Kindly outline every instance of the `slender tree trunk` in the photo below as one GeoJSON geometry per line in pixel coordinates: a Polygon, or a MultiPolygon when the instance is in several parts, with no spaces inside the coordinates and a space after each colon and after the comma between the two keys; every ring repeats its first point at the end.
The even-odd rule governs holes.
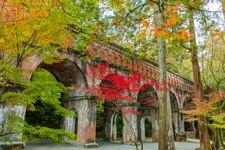
{"type": "MultiPolygon", "coordinates": [[[[171,111],[170,102],[168,94],[168,91],[162,90],[164,91],[159,91],[159,138],[158,149],[161,150],[175,150],[175,146],[173,137],[172,126],[171,111]]],[[[157,39],[158,53],[159,59],[158,64],[159,62],[159,82],[162,83],[162,81],[166,81],[167,80],[167,76],[166,71],[167,71],[166,66],[166,46],[165,41],[162,36],[158,36],[157,39]]],[[[157,29],[162,31],[164,19],[164,9],[162,5],[161,5],[159,0],[158,8],[158,12],[156,15],[156,21],[157,29]]],[[[168,85],[164,85],[162,86],[166,86],[168,85]]]]}
{"type": "MultiPolygon", "coordinates": [[[[189,11],[189,30],[192,35],[191,39],[190,37],[191,54],[191,58],[193,70],[194,86],[194,88],[195,98],[200,99],[202,102],[203,100],[203,95],[202,84],[200,76],[200,71],[199,67],[197,47],[195,34],[194,21],[194,16],[193,11],[191,8],[189,11]]],[[[200,117],[198,124],[199,128],[200,144],[200,149],[203,150],[211,150],[210,140],[209,137],[208,130],[206,124],[206,120],[204,117],[200,117]]]]}
{"type": "MultiPolygon", "coordinates": [[[[213,142],[212,146],[213,150],[220,150],[225,149],[225,144],[223,142],[223,130],[221,129],[213,129],[213,142]]],[[[222,0],[221,2],[222,8],[224,18],[225,20],[225,0],[222,0]]],[[[219,84],[217,84],[217,92],[219,89],[219,84]]],[[[218,106],[218,108],[222,108],[224,106],[219,105],[221,106],[218,106]]],[[[212,43],[213,45],[213,41],[212,39],[212,43]]],[[[222,111],[220,110],[219,110],[220,112],[222,111]]]]}

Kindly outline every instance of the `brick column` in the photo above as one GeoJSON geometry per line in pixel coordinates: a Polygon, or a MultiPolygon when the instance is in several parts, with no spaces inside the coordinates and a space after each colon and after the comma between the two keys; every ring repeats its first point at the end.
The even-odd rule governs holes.
{"type": "MultiPolygon", "coordinates": [[[[137,139],[137,115],[136,115],[132,113],[125,113],[124,115],[126,118],[127,119],[123,118],[124,125],[123,130],[123,142],[126,143],[132,143],[136,140],[135,137],[135,135],[137,139]],[[131,126],[129,126],[128,122],[129,122],[131,126]]],[[[129,106],[126,106],[122,109],[124,110],[131,109],[135,109],[129,106]]]]}
{"type": "Polygon", "coordinates": [[[22,141],[22,129],[23,125],[22,122],[16,122],[15,119],[17,118],[12,118],[17,116],[22,118],[24,121],[26,111],[26,107],[21,105],[8,106],[6,105],[1,105],[0,108],[0,132],[4,133],[0,137],[1,144],[0,142],[1,147],[5,150],[23,149],[24,145],[24,144],[22,141]],[[11,125],[14,124],[13,126],[11,125]]]}
{"type": "Polygon", "coordinates": [[[81,144],[90,143],[96,142],[96,101],[89,97],[83,97],[82,99],[78,100],[77,110],[78,116],[77,137],[77,142],[81,144]]]}
{"type": "Polygon", "coordinates": [[[115,122],[116,120],[114,119],[115,115],[115,111],[114,109],[116,108],[112,107],[110,108],[106,107],[105,110],[106,115],[105,118],[106,116],[105,120],[106,120],[104,128],[104,140],[110,141],[114,141],[116,138],[114,134],[116,132],[113,130],[116,130],[116,127],[114,127],[116,122],[115,122]]]}

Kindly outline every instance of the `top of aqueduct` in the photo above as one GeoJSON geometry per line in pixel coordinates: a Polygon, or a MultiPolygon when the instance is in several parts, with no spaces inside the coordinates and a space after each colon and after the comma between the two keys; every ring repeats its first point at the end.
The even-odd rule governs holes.
{"type": "MultiPolygon", "coordinates": [[[[99,42],[97,43],[93,43],[88,46],[87,51],[88,55],[94,58],[99,58],[102,60],[107,61],[110,63],[121,66],[121,67],[129,69],[134,69],[132,70],[137,71],[146,77],[152,80],[158,81],[159,79],[159,69],[158,65],[148,60],[136,61],[138,60],[128,58],[126,53],[125,52],[127,49],[114,43],[112,43],[105,45],[99,42]]],[[[193,82],[185,78],[178,74],[167,71],[167,77],[169,85],[181,90],[189,92],[193,92],[193,82]]]]}

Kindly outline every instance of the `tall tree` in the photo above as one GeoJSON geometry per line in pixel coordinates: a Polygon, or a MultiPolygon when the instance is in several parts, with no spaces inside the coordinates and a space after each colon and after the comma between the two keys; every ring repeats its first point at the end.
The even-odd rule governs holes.
{"type": "MultiPolygon", "coordinates": [[[[155,1],[148,0],[144,1],[123,1],[118,0],[114,1],[110,1],[111,3],[113,13],[110,17],[109,22],[111,28],[107,32],[117,36],[113,36],[113,41],[123,45],[128,48],[130,48],[131,54],[131,58],[136,59],[141,59],[133,57],[137,54],[143,56],[148,59],[155,59],[152,61],[158,62],[159,66],[160,74],[159,78],[160,82],[168,80],[166,74],[167,70],[166,51],[166,42],[172,45],[178,41],[186,40],[187,36],[186,28],[179,27],[175,32],[173,29],[176,25],[181,24],[181,19],[177,13],[179,5],[174,1],[163,1],[159,0],[155,1]]],[[[175,148],[172,129],[170,100],[167,91],[161,91],[159,97],[160,109],[159,122],[160,120],[159,149],[173,149],[175,148]]]]}
{"type": "MultiPolygon", "coordinates": [[[[174,133],[172,131],[171,112],[171,107],[170,100],[168,95],[168,91],[163,91],[159,92],[159,142],[158,149],[160,150],[164,150],[168,149],[171,150],[175,150],[175,146],[173,136],[169,135],[170,133],[174,133]]],[[[167,80],[166,53],[166,42],[162,34],[157,37],[158,53],[159,75],[159,82],[165,81],[167,80]]],[[[156,19],[157,25],[156,30],[161,31],[163,31],[165,20],[165,16],[164,14],[165,8],[162,1],[159,0],[157,4],[157,8],[156,19]]]]}
{"type": "MultiPolygon", "coordinates": [[[[217,29],[212,29],[209,37],[206,44],[206,47],[203,52],[202,57],[202,63],[203,67],[202,72],[202,77],[204,85],[205,92],[206,94],[215,93],[220,93],[224,91],[225,89],[225,59],[224,42],[224,31],[221,31],[217,29]]],[[[213,141],[212,146],[213,144],[213,149],[223,149],[225,146],[223,142],[223,138],[224,136],[223,131],[223,127],[219,126],[223,123],[219,122],[217,119],[211,119],[212,117],[210,119],[212,124],[218,124],[220,125],[216,126],[209,124],[210,128],[211,126],[213,141]]],[[[215,105],[216,107],[212,114],[218,115],[216,116],[220,119],[222,115],[225,107],[224,104],[224,100],[222,97],[220,101],[216,104],[215,105]]]]}
{"type": "MultiPolygon", "coordinates": [[[[196,35],[194,23],[194,12],[193,8],[189,8],[188,10],[189,16],[189,31],[191,34],[192,35],[190,39],[190,47],[192,66],[193,70],[194,86],[194,90],[195,98],[201,100],[199,101],[203,101],[203,91],[201,78],[200,73],[198,57],[198,50],[196,40],[196,35]]],[[[203,150],[211,150],[211,148],[209,136],[208,130],[206,124],[206,119],[202,116],[199,120],[198,124],[199,126],[200,145],[200,149],[203,150]]]]}

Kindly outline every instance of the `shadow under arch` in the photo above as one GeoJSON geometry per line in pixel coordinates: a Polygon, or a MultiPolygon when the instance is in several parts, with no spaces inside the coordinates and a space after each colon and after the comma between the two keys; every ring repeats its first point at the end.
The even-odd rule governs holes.
{"type": "Polygon", "coordinates": [[[152,119],[150,116],[143,116],[140,121],[140,126],[142,130],[143,134],[142,132],[141,137],[142,135],[141,140],[144,141],[150,141],[149,137],[150,139],[152,136],[152,121],[151,123],[152,119]]]}
{"type": "Polygon", "coordinates": [[[38,67],[43,68],[47,70],[53,74],[59,82],[63,83],[66,86],[86,87],[88,86],[87,81],[83,72],[78,66],[78,65],[74,63],[68,59],[65,59],[61,61],[56,63],[48,64],[47,64],[43,62],[41,64],[40,63],[38,67]]]}
{"type": "Polygon", "coordinates": [[[151,131],[147,131],[152,133],[152,140],[153,142],[157,142],[158,140],[158,103],[158,97],[156,92],[154,88],[151,86],[147,84],[148,85],[143,85],[140,89],[139,94],[138,92],[137,102],[138,112],[140,112],[142,114],[138,116],[138,139],[144,141],[146,140],[146,119],[146,117],[150,124],[148,125],[152,127],[150,128],[147,127],[151,131]]]}
{"type": "Polygon", "coordinates": [[[104,108],[105,114],[104,118],[105,122],[104,127],[104,140],[114,142],[124,142],[124,130],[124,121],[123,114],[122,116],[121,112],[123,108],[126,103],[125,101],[121,100],[118,101],[119,98],[125,96],[127,93],[126,89],[124,89],[120,87],[122,84],[118,82],[119,83],[115,83],[115,80],[119,78],[120,79],[124,78],[123,77],[116,73],[112,73],[105,76],[104,77],[100,84],[100,85],[102,88],[102,93],[105,94],[106,99],[109,96],[110,92],[111,91],[115,97],[111,97],[113,98],[111,100],[110,97],[104,101],[104,108]]]}
{"type": "Polygon", "coordinates": [[[179,132],[179,109],[177,99],[175,95],[172,91],[169,91],[170,100],[171,106],[172,123],[173,135],[175,141],[178,140],[179,132]]]}
{"type": "MultiPolygon", "coordinates": [[[[184,129],[186,136],[186,138],[197,138],[199,137],[198,132],[199,134],[198,129],[198,123],[197,121],[191,122],[189,122],[185,121],[187,117],[184,113],[183,115],[184,123],[184,129]]],[[[192,102],[192,98],[190,97],[186,97],[183,104],[183,109],[186,110],[190,110],[195,108],[196,107],[192,102]]]]}
{"type": "Polygon", "coordinates": [[[121,142],[122,144],[123,140],[123,126],[124,128],[123,118],[122,114],[118,113],[116,113],[112,116],[111,121],[111,127],[112,129],[110,135],[110,141],[113,142],[121,142]]]}

